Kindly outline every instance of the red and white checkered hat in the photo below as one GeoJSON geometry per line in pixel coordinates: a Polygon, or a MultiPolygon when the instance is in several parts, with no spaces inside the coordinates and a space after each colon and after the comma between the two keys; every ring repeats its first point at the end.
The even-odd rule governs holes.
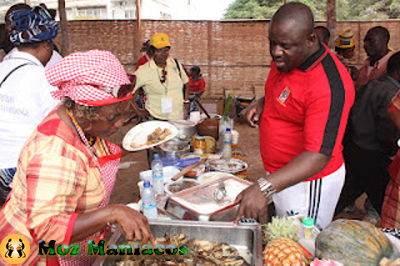
{"type": "Polygon", "coordinates": [[[86,52],[77,52],[67,56],[51,67],[45,70],[45,74],[47,79],[51,85],[58,87],[58,91],[51,92],[53,97],[60,100],[67,96],[77,103],[89,106],[99,106],[111,104],[132,98],[131,92],[120,98],[115,96],[118,92],[122,85],[126,85],[131,83],[123,67],[117,58],[111,52],[98,50],[91,50],[86,52]]]}

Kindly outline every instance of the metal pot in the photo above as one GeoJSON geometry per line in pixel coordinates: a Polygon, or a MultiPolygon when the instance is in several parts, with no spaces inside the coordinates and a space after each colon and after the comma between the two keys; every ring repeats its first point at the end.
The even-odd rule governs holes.
{"type": "Polygon", "coordinates": [[[194,136],[196,133],[196,123],[192,121],[188,120],[176,120],[172,121],[169,121],[171,124],[178,128],[178,133],[177,135],[178,139],[182,140],[183,141],[190,141],[193,135],[194,136]]]}
{"type": "Polygon", "coordinates": [[[174,158],[179,158],[190,150],[190,145],[188,142],[176,140],[170,140],[159,146],[160,151],[159,152],[161,157],[174,158]]]}

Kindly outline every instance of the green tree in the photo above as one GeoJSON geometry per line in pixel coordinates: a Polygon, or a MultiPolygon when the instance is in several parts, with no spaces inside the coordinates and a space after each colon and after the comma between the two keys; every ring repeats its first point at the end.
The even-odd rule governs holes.
{"type": "MultiPolygon", "coordinates": [[[[400,0],[336,0],[336,12],[338,21],[349,20],[371,20],[394,19],[400,18],[400,0]]],[[[228,8],[224,16],[225,19],[270,19],[276,10],[282,5],[283,1],[281,0],[273,0],[269,1],[265,0],[235,0],[228,8]]],[[[326,0],[298,0],[301,2],[309,6],[313,12],[316,20],[326,20],[326,0]]],[[[286,2],[292,2],[297,0],[289,0],[286,2]]]]}

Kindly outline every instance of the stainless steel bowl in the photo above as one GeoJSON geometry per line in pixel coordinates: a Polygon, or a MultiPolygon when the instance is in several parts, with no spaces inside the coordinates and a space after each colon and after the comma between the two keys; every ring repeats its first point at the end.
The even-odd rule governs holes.
{"type": "Polygon", "coordinates": [[[190,145],[188,142],[177,140],[170,140],[159,146],[160,151],[159,152],[161,157],[178,158],[179,158],[190,150],[190,145]]]}
{"type": "Polygon", "coordinates": [[[190,141],[192,137],[193,136],[197,133],[196,128],[196,123],[192,121],[188,120],[175,120],[173,121],[169,121],[171,124],[178,128],[178,131],[177,138],[184,141],[190,141]]]}

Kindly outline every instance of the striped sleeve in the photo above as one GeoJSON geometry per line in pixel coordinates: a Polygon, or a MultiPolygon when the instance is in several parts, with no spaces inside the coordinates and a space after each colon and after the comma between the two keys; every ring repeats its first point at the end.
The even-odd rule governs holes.
{"type": "Polygon", "coordinates": [[[305,149],[323,154],[327,156],[331,156],[335,147],[340,144],[342,138],[338,138],[340,127],[342,127],[343,113],[345,102],[345,90],[343,82],[338,69],[331,55],[329,53],[321,62],[322,67],[326,78],[322,77],[318,80],[317,84],[312,84],[310,105],[307,105],[305,127],[305,149]]]}

